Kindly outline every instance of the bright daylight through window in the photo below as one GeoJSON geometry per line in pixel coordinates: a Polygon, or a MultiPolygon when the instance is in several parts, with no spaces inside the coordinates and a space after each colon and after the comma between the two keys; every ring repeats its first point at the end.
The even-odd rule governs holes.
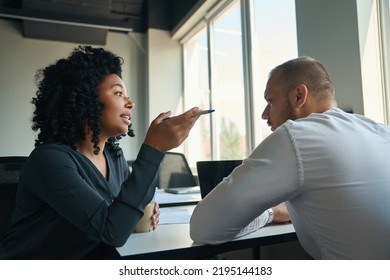
{"type": "Polygon", "coordinates": [[[297,43],[295,13],[295,0],[243,0],[241,1],[227,1],[224,6],[205,16],[203,28],[183,44],[185,77],[184,82],[185,94],[184,98],[186,107],[196,104],[203,109],[216,109],[215,113],[202,117],[186,143],[188,152],[187,157],[192,167],[197,160],[218,159],[241,159],[247,156],[252,149],[270,133],[265,121],[260,118],[265,105],[263,98],[264,87],[268,77],[268,72],[276,65],[286,60],[297,56],[297,43]],[[248,41],[253,45],[246,50],[243,46],[248,46],[248,41]],[[251,50],[248,56],[244,54],[247,50],[251,50]],[[244,28],[252,32],[243,32],[244,28]],[[251,73],[252,77],[245,77],[251,73]],[[243,71],[250,68],[252,71],[243,71]],[[245,85],[249,81],[249,86],[245,85]]]}

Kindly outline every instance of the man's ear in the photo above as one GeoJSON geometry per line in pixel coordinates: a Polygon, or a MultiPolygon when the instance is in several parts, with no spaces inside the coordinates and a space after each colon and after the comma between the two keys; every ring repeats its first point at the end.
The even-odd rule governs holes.
{"type": "Polygon", "coordinates": [[[305,104],[307,101],[308,95],[308,91],[307,87],[303,84],[299,84],[295,89],[291,97],[292,97],[292,101],[296,109],[297,108],[302,108],[305,104]]]}

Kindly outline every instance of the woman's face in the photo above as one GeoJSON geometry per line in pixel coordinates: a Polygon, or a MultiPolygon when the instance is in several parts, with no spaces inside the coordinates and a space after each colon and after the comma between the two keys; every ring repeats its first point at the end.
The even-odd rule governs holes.
{"type": "Polygon", "coordinates": [[[102,112],[101,127],[102,130],[101,135],[107,138],[118,136],[118,135],[127,133],[129,125],[131,124],[131,111],[135,104],[128,98],[126,88],[121,78],[115,74],[110,74],[105,77],[98,87],[100,101],[104,104],[102,112]]]}

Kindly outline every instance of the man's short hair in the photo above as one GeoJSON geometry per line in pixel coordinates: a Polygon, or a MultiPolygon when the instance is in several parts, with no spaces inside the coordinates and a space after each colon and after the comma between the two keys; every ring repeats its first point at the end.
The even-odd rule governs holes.
{"type": "Polygon", "coordinates": [[[321,100],[325,99],[334,98],[334,87],[330,75],[323,64],[319,61],[308,56],[303,56],[296,58],[279,65],[270,71],[270,77],[277,72],[280,73],[281,86],[283,87],[287,94],[300,84],[304,84],[317,100],[321,100]]]}

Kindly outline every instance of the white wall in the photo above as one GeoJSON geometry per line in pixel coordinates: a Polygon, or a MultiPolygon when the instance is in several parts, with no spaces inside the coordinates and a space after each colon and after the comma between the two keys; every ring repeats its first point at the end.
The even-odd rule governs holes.
{"type": "MultiPolygon", "coordinates": [[[[28,155],[32,150],[34,146],[35,135],[31,128],[31,120],[33,109],[31,102],[32,97],[35,96],[36,87],[34,81],[35,71],[61,58],[66,57],[77,44],[53,41],[29,39],[23,38],[21,21],[0,19],[0,136],[0,156],[15,155],[28,155]]],[[[134,127],[137,135],[136,139],[124,139],[121,144],[126,156],[130,159],[135,157],[144,138],[146,118],[145,111],[145,52],[145,35],[137,34],[127,35],[129,34],[109,32],[106,46],[103,46],[124,58],[123,78],[128,88],[129,94],[136,104],[134,112],[134,127]]]]}
{"type": "Polygon", "coordinates": [[[335,85],[337,102],[339,107],[343,109],[353,110],[356,113],[364,114],[363,101],[363,94],[361,74],[361,68],[358,21],[356,0],[296,0],[298,47],[299,55],[309,55],[323,62],[329,71],[335,85]]]}
{"type": "MultiPolygon", "coordinates": [[[[173,116],[179,114],[188,109],[183,107],[184,102],[182,98],[183,86],[183,77],[182,56],[181,45],[177,39],[172,39],[170,32],[156,29],[149,29],[147,33],[147,45],[148,49],[147,56],[147,94],[146,106],[148,109],[149,122],[155,118],[162,112],[171,111],[173,116]]],[[[171,151],[184,152],[185,143],[171,151]]]]}
{"type": "Polygon", "coordinates": [[[156,29],[149,29],[147,35],[147,44],[148,48],[147,61],[147,87],[148,95],[147,106],[149,109],[149,121],[153,120],[159,113],[171,110],[173,115],[183,112],[183,103],[181,98],[183,85],[182,84],[182,72],[181,49],[181,45],[177,40],[171,39],[170,32],[156,29]]]}

